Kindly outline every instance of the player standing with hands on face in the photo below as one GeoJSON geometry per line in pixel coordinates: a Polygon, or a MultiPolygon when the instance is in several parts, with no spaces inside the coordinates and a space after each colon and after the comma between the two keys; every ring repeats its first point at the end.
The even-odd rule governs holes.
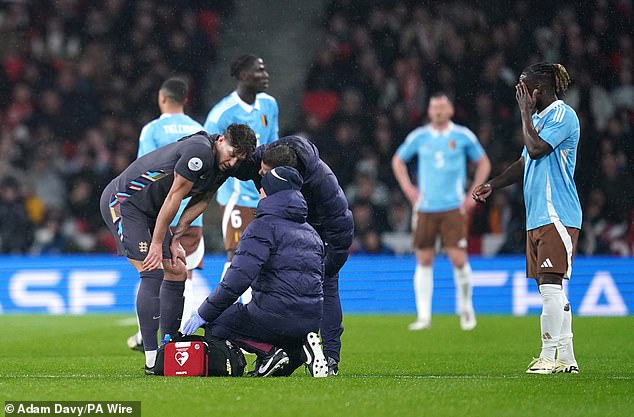
{"type": "Polygon", "coordinates": [[[580,133],[579,120],[574,110],[557,97],[565,92],[570,82],[570,77],[562,64],[538,63],[524,69],[516,86],[516,97],[521,115],[524,146],[521,157],[500,175],[474,189],[472,197],[477,201],[484,203],[493,190],[505,187],[523,179],[527,234],[526,263],[527,278],[536,279],[543,304],[540,320],[541,328],[542,349],[538,358],[533,359],[526,372],[531,374],[578,373],[579,369],[574,355],[572,339],[572,317],[570,305],[563,288],[563,280],[571,277],[573,257],[582,221],[582,212],[574,180],[574,174],[580,133]]]}
{"type": "Polygon", "coordinates": [[[392,160],[394,174],[403,192],[416,211],[416,223],[414,231],[414,243],[417,261],[414,278],[414,285],[418,319],[409,325],[409,330],[422,330],[431,327],[434,247],[437,235],[441,235],[443,245],[453,266],[461,329],[472,330],[477,324],[472,302],[471,270],[467,257],[467,235],[465,214],[476,205],[470,198],[465,199],[466,169],[467,161],[474,161],[477,165],[473,184],[482,183],[490,173],[490,162],[477,138],[468,128],[456,124],[451,121],[454,111],[452,103],[444,93],[437,93],[431,97],[428,109],[429,124],[412,131],[398,149],[392,160]],[[411,181],[405,163],[418,155],[418,189],[411,181]]]}

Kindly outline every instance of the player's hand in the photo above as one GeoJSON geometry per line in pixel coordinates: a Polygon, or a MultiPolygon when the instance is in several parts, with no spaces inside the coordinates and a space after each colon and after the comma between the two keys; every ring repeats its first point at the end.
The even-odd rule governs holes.
{"type": "Polygon", "coordinates": [[[530,93],[524,81],[520,81],[516,86],[516,98],[521,112],[527,114],[531,114],[535,111],[537,98],[538,89],[535,89],[530,93]]]}
{"type": "Polygon", "coordinates": [[[196,332],[198,328],[206,324],[206,321],[199,315],[197,311],[195,311],[190,318],[183,327],[182,333],[185,335],[190,335],[196,332]]]}
{"type": "Polygon", "coordinates": [[[413,207],[415,207],[419,197],[419,193],[417,188],[415,186],[411,185],[411,186],[404,189],[404,193],[407,199],[413,207]]]}
{"type": "Polygon", "coordinates": [[[485,203],[487,198],[491,195],[492,191],[492,187],[491,187],[490,183],[485,183],[476,186],[472,192],[472,199],[480,203],[485,203]]]}
{"type": "Polygon", "coordinates": [[[162,244],[151,243],[148,253],[142,265],[144,270],[147,271],[154,270],[160,267],[163,259],[162,254],[162,244]]]}
{"type": "Polygon", "coordinates": [[[186,265],[186,253],[179,240],[174,238],[170,244],[170,249],[172,256],[171,263],[172,261],[172,267],[175,269],[180,259],[186,265]]]}

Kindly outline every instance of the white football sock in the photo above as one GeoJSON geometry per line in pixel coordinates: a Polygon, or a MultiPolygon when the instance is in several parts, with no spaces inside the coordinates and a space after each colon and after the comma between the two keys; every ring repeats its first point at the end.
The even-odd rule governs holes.
{"type": "Polygon", "coordinates": [[[194,310],[194,292],[192,280],[193,278],[185,280],[185,286],[183,295],[184,297],[184,304],[182,317],[181,324],[181,330],[191,316],[194,310]]]}
{"type": "Polygon", "coordinates": [[[551,284],[544,284],[539,286],[541,296],[543,303],[543,307],[541,317],[541,327],[542,349],[540,357],[554,361],[563,321],[563,309],[564,305],[562,296],[563,290],[561,285],[551,284]]]}
{"type": "Polygon", "coordinates": [[[416,266],[414,278],[414,286],[418,320],[421,321],[427,321],[431,320],[432,299],[433,287],[433,274],[431,266],[425,266],[418,264],[416,266]]]}
{"type": "Polygon", "coordinates": [[[454,276],[454,281],[456,289],[456,293],[458,302],[458,312],[460,313],[464,311],[473,312],[471,277],[471,268],[469,263],[465,263],[462,268],[453,268],[454,276]]]}
{"type": "Polygon", "coordinates": [[[222,273],[220,279],[221,282],[223,280],[225,275],[231,264],[231,263],[232,262],[228,261],[226,262],[225,262],[222,273]]]}
{"type": "Polygon", "coordinates": [[[252,290],[250,286],[246,291],[242,294],[241,299],[242,304],[247,304],[251,301],[252,297],[252,290]]]}
{"type": "Polygon", "coordinates": [[[148,368],[150,368],[154,367],[156,361],[157,351],[158,350],[152,350],[150,351],[145,351],[145,363],[148,368]]]}
{"type": "Polygon", "coordinates": [[[573,345],[572,320],[572,313],[570,305],[565,293],[562,290],[563,316],[562,328],[560,334],[560,338],[557,347],[558,359],[566,363],[572,363],[576,362],[574,354],[573,345]]]}

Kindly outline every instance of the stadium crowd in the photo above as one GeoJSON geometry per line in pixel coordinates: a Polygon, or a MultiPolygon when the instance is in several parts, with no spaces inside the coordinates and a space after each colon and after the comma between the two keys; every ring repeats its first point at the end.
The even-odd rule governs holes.
{"type": "Polygon", "coordinates": [[[232,12],[232,2],[180,1],[177,8],[172,0],[146,1],[109,0],[105,1],[49,0],[34,2],[0,2],[0,54],[2,61],[0,72],[0,193],[0,253],[43,253],[113,251],[113,242],[97,213],[99,197],[104,186],[136,157],[140,127],[157,115],[156,90],[167,77],[177,74],[187,77],[193,94],[190,98],[191,108],[206,112],[208,104],[202,98],[208,72],[214,61],[222,17],[232,12]]]}
{"type": "MultiPolygon", "coordinates": [[[[433,92],[444,91],[454,99],[456,122],[467,125],[479,138],[497,171],[518,158],[521,149],[520,124],[513,88],[523,66],[543,60],[563,63],[574,80],[565,100],[578,111],[582,126],[576,180],[584,211],[584,222],[579,247],[581,254],[634,253],[634,218],[632,196],[634,169],[634,112],[632,3],[622,0],[559,1],[556,9],[547,1],[512,1],[508,7],[497,7],[495,3],[334,0],[326,8],[322,44],[306,74],[306,92],[302,101],[304,116],[296,127],[319,145],[324,160],[333,168],[347,194],[354,215],[356,231],[356,253],[388,253],[396,249],[386,243],[393,234],[406,236],[410,229],[410,209],[391,173],[390,159],[409,131],[424,122],[428,98],[433,92]]],[[[221,16],[231,12],[231,2],[183,1],[176,10],[170,1],[50,1],[0,3],[0,213],[0,253],[39,253],[113,251],[112,241],[98,215],[98,197],[103,187],[135,158],[140,126],[156,116],[155,88],[173,73],[187,74],[191,86],[193,115],[203,114],[211,106],[201,95],[219,38],[221,16]]],[[[479,206],[470,218],[470,249],[476,253],[484,250],[485,235],[504,236],[495,250],[504,253],[524,253],[524,208],[519,187],[496,193],[491,205],[479,206]]]]}

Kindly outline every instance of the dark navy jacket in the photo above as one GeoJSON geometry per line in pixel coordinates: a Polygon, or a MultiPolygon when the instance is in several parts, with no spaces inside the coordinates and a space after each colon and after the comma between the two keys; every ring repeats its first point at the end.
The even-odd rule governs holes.
{"type": "Polygon", "coordinates": [[[324,247],[319,235],[306,221],[307,206],[301,192],[292,190],[284,190],[259,201],[255,220],[247,226],[238,244],[231,264],[223,280],[200,307],[198,311],[201,317],[211,323],[227,308],[233,304],[248,287],[252,287],[252,300],[247,306],[255,321],[272,330],[271,323],[280,328],[298,327],[310,331],[317,331],[322,316],[323,294],[322,288],[324,247]]]}
{"type": "MultiPolygon", "coordinates": [[[[352,216],[346,197],[330,167],[320,159],[318,148],[307,139],[297,136],[287,136],[276,141],[286,144],[294,150],[298,157],[300,166],[297,168],[305,180],[301,191],[308,205],[308,221],[317,231],[326,245],[325,277],[336,275],[347,259],[348,250],[352,243],[354,232],[354,225],[352,216]]],[[[267,145],[260,145],[250,159],[242,163],[238,170],[234,175],[241,179],[253,179],[259,189],[260,181],[259,171],[263,155],[267,145]]]]}

